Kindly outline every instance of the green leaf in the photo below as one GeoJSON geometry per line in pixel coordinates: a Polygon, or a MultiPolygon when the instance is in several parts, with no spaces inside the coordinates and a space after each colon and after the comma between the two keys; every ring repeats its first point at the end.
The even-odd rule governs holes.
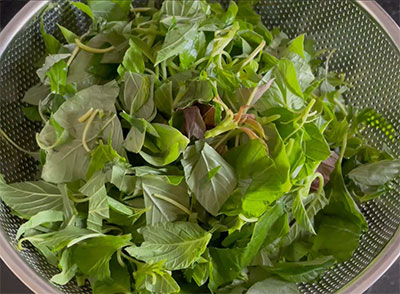
{"type": "Polygon", "coordinates": [[[298,294],[300,293],[296,284],[294,283],[284,281],[274,278],[268,278],[260,282],[255,283],[254,285],[250,287],[246,293],[247,294],[274,294],[278,293],[293,294],[298,294]]]}
{"type": "Polygon", "coordinates": [[[212,265],[210,273],[210,277],[209,286],[210,290],[215,291],[219,286],[230,282],[239,276],[243,268],[244,268],[250,265],[263,245],[267,235],[273,226],[284,214],[283,206],[281,203],[277,203],[263,214],[254,227],[253,233],[249,242],[243,249],[238,247],[225,249],[215,248],[210,248],[210,254],[212,258],[212,265]]]}
{"type": "Polygon", "coordinates": [[[25,223],[20,226],[17,232],[16,239],[18,239],[28,230],[33,229],[41,225],[48,223],[60,222],[63,221],[63,213],[62,211],[52,210],[46,210],[39,212],[31,217],[28,222],[25,223]]]}
{"type": "Polygon", "coordinates": [[[188,147],[185,151],[181,162],[184,169],[186,181],[189,187],[201,205],[211,214],[216,215],[235,187],[237,182],[233,169],[217,152],[204,141],[198,141],[193,145],[188,147]],[[209,174],[212,173],[215,168],[220,168],[210,180],[209,174]]]}
{"type": "Polygon", "coordinates": [[[142,54],[142,52],[133,41],[130,41],[130,46],[128,50],[126,52],[123,58],[122,65],[119,66],[118,71],[119,75],[126,80],[126,72],[137,73],[143,73],[145,68],[144,60],[142,54]]]}
{"type": "Polygon", "coordinates": [[[189,209],[189,197],[187,188],[184,182],[177,185],[170,184],[165,176],[141,176],[145,207],[150,208],[146,213],[146,221],[148,225],[160,222],[171,222],[188,215],[189,209]]]}
{"type": "Polygon", "coordinates": [[[46,74],[49,78],[50,82],[51,91],[56,94],[63,95],[66,93],[66,87],[65,89],[67,78],[67,65],[65,61],[62,60],[55,64],[54,64],[46,74]]]}
{"type": "Polygon", "coordinates": [[[106,145],[105,145],[100,141],[99,145],[91,152],[91,158],[88,169],[86,174],[86,178],[89,179],[98,171],[100,171],[104,169],[107,163],[118,162],[123,162],[121,163],[127,162],[125,158],[120,156],[112,147],[110,143],[106,145]]]}
{"type": "Polygon", "coordinates": [[[96,232],[102,232],[102,225],[103,219],[109,218],[109,209],[107,199],[107,191],[105,187],[105,176],[102,174],[100,174],[91,178],[80,190],[81,193],[89,197],[89,203],[87,223],[87,228],[96,232]]]}
{"type": "Polygon", "coordinates": [[[164,83],[159,86],[155,92],[155,102],[157,109],[161,112],[166,114],[170,116],[172,114],[173,104],[173,93],[172,82],[170,81],[165,83],[164,83]]]}
{"type": "Polygon", "coordinates": [[[188,222],[178,222],[174,223],[162,223],[144,227],[138,230],[144,237],[144,241],[140,247],[130,247],[126,249],[129,254],[138,259],[150,264],[159,262],[165,260],[163,265],[165,269],[172,270],[185,269],[192,265],[204,252],[211,238],[211,234],[203,230],[199,225],[188,222]]]}
{"type": "Polygon", "coordinates": [[[209,44],[206,55],[207,55],[208,51],[212,51],[210,53],[210,60],[214,58],[215,57],[220,57],[224,50],[233,39],[240,27],[238,23],[239,22],[234,22],[233,25],[232,25],[225,29],[220,31],[215,34],[215,39],[209,44]]]}
{"type": "Polygon", "coordinates": [[[338,262],[343,262],[351,258],[353,254],[359,245],[359,240],[362,232],[360,226],[348,220],[333,216],[323,216],[320,222],[316,237],[313,240],[312,250],[317,253],[325,256],[330,255],[334,256],[338,262]],[[340,239],[340,242],[336,241],[340,239]]]}
{"type": "Polygon", "coordinates": [[[99,280],[103,280],[111,277],[111,274],[109,265],[112,255],[118,250],[130,244],[131,234],[123,235],[116,236],[108,235],[89,239],[79,243],[76,246],[72,247],[72,256],[74,263],[78,265],[80,271],[85,274],[95,278],[99,280]]]}
{"type": "Polygon", "coordinates": [[[157,53],[156,61],[155,66],[164,61],[172,57],[179,55],[183,51],[188,50],[185,48],[190,48],[195,42],[198,30],[198,23],[194,22],[187,23],[183,23],[175,26],[172,24],[166,36],[161,49],[157,53]]]}
{"type": "Polygon", "coordinates": [[[141,183],[137,177],[133,174],[134,172],[130,168],[120,164],[117,164],[112,167],[111,183],[115,185],[119,190],[128,194],[136,194],[135,191],[140,190],[142,189],[137,186],[141,186],[141,183]]]}
{"type": "Polygon", "coordinates": [[[394,179],[400,175],[400,160],[383,160],[381,161],[375,162],[361,165],[356,168],[352,170],[348,173],[348,177],[360,186],[366,185],[371,186],[379,186],[384,185],[394,179]]]}
{"type": "Polygon", "coordinates": [[[75,34],[75,33],[64,27],[59,24],[57,24],[57,25],[61,31],[64,37],[67,42],[67,43],[71,44],[75,43],[75,40],[80,38],[75,34]]]}
{"type": "Polygon", "coordinates": [[[56,185],[42,181],[26,182],[7,184],[2,176],[0,174],[0,198],[22,218],[28,219],[42,211],[49,210],[55,210],[62,211],[63,205],[62,195],[56,185]]]}
{"type": "Polygon", "coordinates": [[[33,121],[37,121],[42,122],[42,119],[39,113],[38,107],[36,106],[28,106],[30,107],[25,107],[22,109],[24,114],[29,120],[33,121]]]}
{"type": "MultiPolygon", "coordinates": [[[[106,1],[88,0],[88,5],[93,14],[94,19],[102,18],[110,22],[113,21],[119,21],[126,20],[130,11],[130,7],[131,3],[125,0],[112,0],[106,1]]],[[[86,8],[84,12],[86,13],[86,8]]]]}
{"type": "Polygon", "coordinates": [[[94,21],[95,19],[95,17],[90,7],[87,5],[83,3],[79,2],[70,2],[72,5],[79,9],[87,15],[94,21]]]}
{"type": "Polygon", "coordinates": [[[269,272],[279,276],[280,277],[285,280],[296,283],[305,282],[311,282],[315,280],[323,274],[329,268],[334,265],[335,259],[331,256],[326,257],[303,262],[289,262],[279,263],[273,267],[267,268],[269,272]]]}
{"type": "MultiPolygon", "coordinates": [[[[71,182],[80,179],[85,179],[90,160],[89,155],[83,145],[83,135],[88,122],[80,122],[79,119],[90,111],[98,111],[101,113],[95,116],[86,132],[86,143],[89,148],[93,148],[97,138],[107,142],[111,138],[111,145],[117,152],[121,149],[123,140],[122,133],[122,129],[119,120],[115,118],[115,99],[118,94],[118,87],[115,81],[101,86],[93,86],[78,92],[61,105],[53,115],[55,121],[68,132],[71,137],[71,141],[56,148],[47,150],[46,162],[43,167],[42,174],[42,178],[47,181],[57,183],[71,182]]],[[[44,128],[38,137],[43,144],[43,139],[50,131],[44,128]]],[[[50,146],[55,142],[49,142],[48,146],[50,146]]]]}
{"type": "Polygon", "coordinates": [[[209,80],[203,81],[199,81],[193,80],[195,81],[190,81],[180,88],[181,95],[178,94],[173,103],[173,108],[185,108],[191,105],[196,102],[202,103],[206,103],[211,101],[214,97],[213,86],[209,80]]]}
{"type": "Polygon", "coordinates": [[[116,224],[122,226],[131,226],[148,210],[147,208],[141,209],[133,208],[122,203],[110,197],[107,197],[109,208],[110,206],[110,216],[107,222],[109,223],[116,224]]]}
{"type": "Polygon", "coordinates": [[[176,129],[170,126],[157,123],[152,124],[158,135],[158,137],[147,134],[144,145],[145,149],[140,150],[140,155],[149,163],[155,166],[164,166],[176,161],[189,143],[189,139],[183,135],[176,129]]]}
{"type": "MultiPolygon", "coordinates": [[[[71,54],[69,53],[63,53],[61,54],[55,54],[47,56],[44,63],[41,68],[39,68],[36,72],[42,83],[46,83],[48,84],[45,79],[46,79],[46,75],[49,70],[55,65],[61,61],[71,56],[71,54]]],[[[45,93],[45,89],[47,89],[48,88],[44,86],[46,85],[43,85],[39,86],[34,86],[41,90],[45,93]]],[[[43,95],[42,99],[43,98],[47,96],[48,95],[43,95]]],[[[26,101],[24,101],[28,103],[30,102],[26,101]]],[[[65,74],[66,76],[66,71],[65,74]]],[[[39,104],[34,104],[37,105],[39,104]]]]}
{"type": "Polygon", "coordinates": [[[61,228],[64,228],[69,225],[75,225],[74,221],[78,222],[77,221],[75,217],[77,215],[77,211],[72,201],[69,196],[71,192],[68,188],[66,184],[59,184],[58,187],[61,193],[63,201],[63,205],[64,221],[62,225],[61,224],[61,228]]]}
{"type": "Polygon", "coordinates": [[[163,293],[167,294],[172,293],[176,293],[180,292],[180,288],[178,284],[172,277],[170,272],[163,269],[162,266],[162,262],[154,264],[139,264],[137,271],[133,272],[133,274],[135,281],[135,289],[145,293],[148,291],[151,293],[163,293]]]}
{"type": "Polygon", "coordinates": [[[30,242],[39,249],[45,248],[52,251],[57,251],[61,250],[67,246],[69,242],[75,239],[93,233],[86,229],[81,228],[73,226],[67,226],[66,228],[53,232],[31,236],[22,239],[30,242]]]}
{"type": "Polygon", "coordinates": [[[199,262],[193,264],[190,268],[186,269],[184,273],[187,280],[190,281],[193,279],[199,287],[200,287],[206,283],[209,278],[209,274],[210,262],[209,260],[204,260],[203,262],[199,261],[199,262]]]}
{"type": "Polygon", "coordinates": [[[128,151],[135,153],[139,153],[144,145],[147,125],[145,120],[143,119],[137,119],[133,118],[130,120],[131,126],[131,128],[125,139],[124,144],[125,149],[128,151]]]}
{"type": "Polygon", "coordinates": [[[236,172],[239,182],[238,186],[243,197],[244,197],[243,208],[249,215],[260,216],[264,211],[265,206],[261,203],[271,203],[289,191],[291,187],[289,175],[289,162],[283,142],[275,128],[266,128],[266,134],[269,139],[268,143],[270,155],[268,155],[266,148],[259,140],[252,140],[247,143],[232,149],[225,155],[226,160],[231,164],[236,172]]]}
{"type": "Polygon", "coordinates": [[[96,280],[91,283],[93,294],[116,293],[129,293],[131,290],[131,279],[127,267],[122,267],[118,262],[115,256],[110,260],[110,272],[111,274],[109,278],[102,280],[96,280]]]}
{"type": "Polygon", "coordinates": [[[361,231],[368,228],[368,226],[365,218],[352,198],[349,193],[345,185],[342,174],[341,160],[338,160],[336,163],[335,169],[331,175],[330,181],[328,185],[325,189],[327,196],[329,200],[329,204],[324,208],[323,213],[330,216],[335,216],[341,218],[346,219],[353,223],[358,225],[361,231]]]}
{"type": "Polygon", "coordinates": [[[160,10],[161,23],[168,29],[174,21],[178,24],[188,23],[193,22],[199,22],[207,16],[209,7],[205,1],[199,1],[185,0],[181,1],[164,1],[160,10]]]}
{"type": "Polygon", "coordinates": [[[29,103],[27,104],[38,106],[40,101],[41,101],[45,98],[50,94],[50,87],[46,85],[40,84],[38,84],[29,89],[25,94],[22,100],[22,102],[29,103]]]}
{"type": "Polygon", "coordinates": [[[156,111],[154,100],[153,88],[154,86],[154,77],[149,75],[143,75],[135,73],[127,72],[125,75],[125,81],[124,94],[122,102],[124,109],[132,116],[150,121],[155,117],[156,111]]]}
{"type": "Polygon", "coordinates": [[[44,27],[44,21],[42,16],[40,23],[40,31],[43,38],[46,49],[46,53],[49,54],[57,54],[61,46],[60,42],[53,36],[52,35],[47,33],[44,27]]]}
{"type": "Polygon", "coordinates": [[[309,123],[304,125],[305,133],[304,141],[305,148],[304,152],[306,156],[312,160],[319,161],[323,161],[327,159],[331,154],[330,148],[323,135],[318,128],[314,123],[309,123]]]}
{"type": "Polygon", "coordinates": [[[65,249],[62,254],[58,265],[62,272],[53,276],[50,281],[59,285],[65,285],[76,275],[78,271],[78,267],[77,265],[73,263],[72,259],[71,250],[67,249],[65,249]]]}
{"type": "MultiPolygon", "coordinates": [[[[307,217],[312,224],[314,224],[314,218],[317,214],[319,212],[330,202],[328,200],[325,196],[323,191],[321,194],[314,193],[309,196],[309,200],[307,204],[305,209],[307,217]]],[[[292,243],[295,239],[304,234],[304,227],[307,227],[296,221],[290,228],[289,232],[284,242],[285,246],[287,246],[292,243]]]]}
{"type": "Polygon", "coordinates": [[[180,67],[183,69],[189,69],[198,58],[201,53],[205,51],[206,47],[206,41],[205,34],[202,32],[198,32],[198,34],[194,40],[188,44],[187,45],[184,49],[179,55],[180,67]]]}
{"type": "Polygon", "coordinates": [[[262,96],[256,106],[259,113],[274,107],[283,107],[296,110],[303,108],[304,104],[304,96],[299,83],[295,67],[292,61],[283,57],[274,67],[272,71],[272,77],[275,79],[269,90],[262,96]]]}
{"type": "Polygon", "coordinates": [[[288,46],[288,51],[292,52],[300,56],[304,59],[305,59],[304,50],[304,34],[301,34],[290,42],[288,46]]]}

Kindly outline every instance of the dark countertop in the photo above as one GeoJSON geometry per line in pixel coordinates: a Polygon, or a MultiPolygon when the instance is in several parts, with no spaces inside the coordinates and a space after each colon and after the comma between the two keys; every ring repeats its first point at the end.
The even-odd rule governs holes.
{"type": "MultiPolygon", "coordinates": [[[[400,260],[397,260],[391,268],[368,290],[363,294],[400,294],[400,260]]],[[[24,284],[20,282],[0,259],[0,294],[23,294],[32,293],[24,284]]],[[[0,31],[9,21],[24,5],[28,1],[22,0],[0,0],[0,31]]],[[[400,26],[400,0],[376,0],[391,16],[400,26]]],[[[50,293],[39,293],[42,294],[52,294],[50,293]]]]}

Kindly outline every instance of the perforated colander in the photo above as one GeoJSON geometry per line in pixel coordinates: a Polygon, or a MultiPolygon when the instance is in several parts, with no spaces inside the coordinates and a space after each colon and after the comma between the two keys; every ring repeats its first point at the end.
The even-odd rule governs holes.
{"type": "MultiPolygon", "coordinates": [[[[261,0],[256,7],[267,27],[272,28],[276,26],[293,37],[303,32],[316,41],[317,49],[337,49],[335,57],[330,64],[332,70],[346,73],[349,81],[353,86],[347,95],[348,102],[359,107],[372,107],[399,129],[400,123],[400,29],[374,1],[326,0],[261,0]]],[[[35,73],[35,65],[44,52],[44,46],[39,33],[39,22],[35,17],[48,1],[35,1],[31,0],[0,34],[0,126],[13,140],[26,149],[36,150],[34,134],[41,126],[26,120],[21,110],[21,100],[25,91],[39,81],[35,73]]],[[[362,293],[385,272],[400,254],[400,186],[398,182],[395,189],[381,198],[362,205],[361,209],[365,215],[369,225],[369,231],[361,237],[360,246],[351,259],[328,271],[319,282],[311,284],[300,284],[299,289],[304,293],[330,293],[339,291],[349,293],[362,293]]],[[[19,219],[11,215],[9,209],[0,202],[0,256],[19,278],[36,293],[90,293],[90,287],[78,287],[72,282],[64,286],[52,286],[48,281],[58,270],[47,263],[45,259],[32,248],[17,253],[15,236],[20,223],[19,219]]],[[[37,166],[34,160],[11,146],[0,138],[0,171],[8,182],[31,180],[35,177],[37,166]]],[[[56,22],[78,33],[83,33],[89,24],[87,18],[64,1],[58,1],[56,7],[46,13],[44,19],[45,27],[48,32],[56,32],[56,22]]],[[[400,158],[400,143],[390,141],[379,132],[369,129],[366,133],[370,143],[379,147],[386,143],[400,158]]]]}

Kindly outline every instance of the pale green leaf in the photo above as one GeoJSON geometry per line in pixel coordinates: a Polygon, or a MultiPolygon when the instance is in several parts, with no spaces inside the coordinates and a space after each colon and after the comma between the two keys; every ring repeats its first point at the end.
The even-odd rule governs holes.
{"type": "Polygon", "coordinates": [[[187,268],[201,256],[205,250],[208,243],[212,235],[205,231],[197,224],[188,222],[177,222],[175,223],[162,223],[151,226],[143,227],[139,231],[144,237],[144,241],[140,247],[130,247],[126,249],[128,253],[134,257],[147,263],[156,263],[165,260],[164,267],[168,270],[175,270],[187,268]]]}
{"type": "Polygon", "coordinates": [[[182,163],[184,170],[187,184],[201,205],[209,212],[214,215],[216,215],[235,187],[237,182],[233,169],[217,152],[204,141],[197,141],[195,144],[187,148],[184,153],[182,163]],[[214,175],[210,178],[209,173],[214,175]],[[217,171],[214,169],[219,168],[217,171]]]}

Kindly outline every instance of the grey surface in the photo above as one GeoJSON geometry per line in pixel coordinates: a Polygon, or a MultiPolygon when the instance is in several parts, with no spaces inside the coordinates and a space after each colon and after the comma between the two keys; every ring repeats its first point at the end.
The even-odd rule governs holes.
{"type": "MultiPolygon", "coordinates": [[[[380,294],[389,293],[400,293],[399,278],[400,280],[400,263],[398,260],[393,267],[372,287],[366,293],[382,293],[380,294]]],[[[4,265],[1,261],[0,266],[0,294],[17,293],[30,293],[30,291],[22,285],[4,265]]],[[[0,0],[0,22],[2,26],[7,23],[9,18],[21,7],[24,1],[10,1],[0,0]]],[[[381,2],[388,10],[399,24],[400,2],[396,0],[382,0],[377,2],[381,2]]]]}

